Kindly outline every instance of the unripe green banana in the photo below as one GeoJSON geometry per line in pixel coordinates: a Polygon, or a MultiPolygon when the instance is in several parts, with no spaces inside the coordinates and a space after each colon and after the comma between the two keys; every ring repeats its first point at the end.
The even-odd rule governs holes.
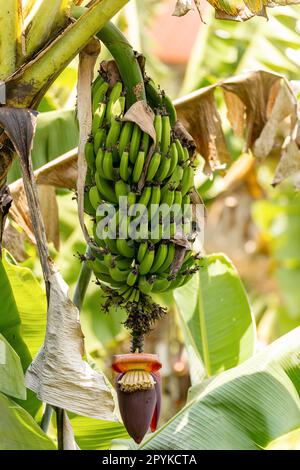
{"type": "Polygon", "coordinates": [[[181,143],[179,139],[177,139],[176,138],[175,143],[177,149],[178,157],[178,163],[181,164],[183,163],[185,159],[185,155],[182,144],[181,143]]]}
{"type": "Polygon", "coordinates": [[[102,201],[100,195],[98,191],[97,186],[92,186],[89,191],[89,197],[91,204],[96,211],[98,207],[102,201]]]}
{"type": "Polygon", "coordinates": [[[148,242],[146,241],[144,241],[139,244],[139,246],[137,256],[138,263],[140,264],[142,261],[148,249],[148,242]]]}
{"type": "Polygon", "coordinates": [[[132,133],[130,146],[129,153],[130,160],[132,164],[134,164],[137,158],[139,151],[140,144],[142,131],[141,131],[140,127],[136,124],[135,123],[133,129],[132,133]]]}
{"type": "Polygon", "coordinates": [[[182,164],[184,168],[189,165],[190,161],[190,157],[189,155],[188,148],[185,146],[183,146],[183,160],[182,164]]]}
{"type": "Polygon", "coordinates": [[[184,170],[184,171],[181,184],[181,191],[183,196],[185,196],[187,193],[193,187],[194,183],[194,172],[192,167],[191,166],[187,166],[184,170]]]}
{"type": "Polygon", "coordinates": [[[114,189],[112,187],[110,182],[100,176],[100,174],[96,170],[95,176],[95,180],[97,188],[103,200],[115,204],[118,202],[114,189]]]}
{"type": "Polygon", "coordinates": [[[106,114],[106,118],[108,122],[110,122],[113,115],[112,110],[113,106],[115,103],[120,97],[121,96],[123,87],[122,82],[116,82],[111,91],[109,97],[107,105],[106,114]]]}
{"type": "Polygon", "coordinates": [[[122,118],[120,117],[124,114],[125,108],[125,96],[123,95],[121,95],[114,103],[112,106],[111,111],[112,119],[117,117],[118,118],[122,118]]]}
{"type": "Polygon", "coordinates": [[[160,293],[165,291],[170,286],[171,282],[166,278],[158,276],[156,276],[156,278],[153,284],[152,288],[151,293],[160,293]]]}
{"type": "Polygon", "coordinates": [[[168,247],[166,243],[160,243],[156,251],[156,252],[153,264],[150,270],[151,273],[156,273],[165,261],[168,253],[168,247]]]}
{"type": "Polygon", "coordinates": [[[176,110],[170,98],[163,92],[162,93],[162,104],[165,108],[169,115],[170,123],[172,127],[174,127],[176,123],[177,119],[177,115],[176,110]]]}
{"type": "Polygon", "coordinates": [[[174,172],[178,164],[178,152],[177,147],[175,142],[172,142],[170,149],[170,167],[167,177],[170,177],[174,172]]]}
{"type": "Polygon", "coordinates": [[[129,149],[133,127],[133,123],[131,122],[124,122],[122,128],[120,135],[119,144],[119,154],[121,158],[123,154],[123,153],[128,146],[129,149]]]}
{"type": "Polygon", "coordinates": [[[138,183],[139,181],[143,170],[145,158],[145,152],[143,151],[139,151],[138,155],[135,162],[133,171],[132,176],[132,180],[134,183],[138,183]]]}
{"type": "Polygon", "coordinates": [[[89,216],[94,217],[96,213],[96,211],[92,205],[89,198],[89,192],[86,187],[84,194],[84,210],[89,216]]]}
{"type": "Polygon", "coordinates": [[[117,248],[119,253],[124,257],[133,259],[134,257],[135,252],[134,248],[133,243],[131,243],[127,240],[118,238],[116,241],[117,248]]]}
{"type": "Polygon", "coordinates": [[[114,260],[116,266],[121,270],[127,270],[131,267],[132,263],[132,260],[128,258],[125,258],[121,256],[116,256],[114,260]]]}
{"type": "Polygon", "coordinates": [[[161,191],[161,197],[160,204],[165,204],[171,207],[174,201],[175,192],[174,188],[172,184],[167,183],[167,184],[161,191]]]}
{"type": "Polygon", "coordinates": [[[103,124],[105,116],[106,110],[106,102],[101,102],[97,108],[95,112],[93,117],[92,128],[92,134],[95,136],[103,124]]]}
{"type": "Polygon", "coordinates": [[[103,172],[103,177],[108,180],[114,180],[113,160],[112,153],[110,150],[106,150],[104,155],[102,164],[103,172]]]}
{"type": "Polygon", "coordinates": [[[95,162],[95,158],[93,141],[91,140],[90,140],[86,142],[85,147],[85,157],[87,164],[88,168],[92,171],[93,171],[95,162]]]}
{"type": "Polygon", "coordinates": [[[140,197],[138,201],[138,204],[145,205],[143,206],[147,207],[151,197],[151,193],[152,191],[150,186],[145,186],[140,197]]]}
{"type": "Polygon", "coordinates": [[[141,149],[144,150],[145,154],[145,157],[148,153],[148,152],[150,144],[150,137],[148,133],[143,132],[141,144],[141,149]]]}
{"type": "Polygon", "coordinates": [[[144,276],[139,276],[138,281],[138,287],[141,293],[146,294],[146,295],[150,293],[152,289],[153,285],[153,278],[152,276],[148,277],[144,276]]]}
{"type": "Polygon", "coordinates": [[[92,109],[93,115],[94,115],[100,103],[104,101],[104,98],[108,90],[109,86],[109,85],[105,80],[99,87],[96,93],[94,94],[92,104],[92,109]]]}
{"type": "Polygon", "coordinates": [[[106,140],[106,132],[105,128],[102,127],[98,129],[94,137],[94,151],[96,155],[101,147],[102,147],[106,140]]]}
{"type": "Polygon", "coordinates": [[[138,277],[138,271],[137,267],[134,267],[129,273],[126,281],[129,286],[133,286],[137,283],[138,277]]]}
{"type": "Polygon", "coordinates": [[[154,126],[156,134],[156,145],[160,145],[162,140],[162,117],[160,113],[159,113],[155,115],[154,122],[154,126]]]}
{"type": "Polygon", "coordinates": [[[168,153],[171,142],[171,128],[169,116],[165,115],[163,116],[162,117],[162,127],[161,146],[161,151],[164,156],[168,153]]]}
{"type": "Polygon", "coordinates": [[[120,166],[120,175],[122,179],[126,182],[128,181],[130,175],[129,160],[129,152],[125,150],[124,150],[121,157],[120,166]]]}
{"type": "Polygon", "coordinates": [[[130,191],[127,196],[127,200],[128,206],[129,207],[133,206],[136,202],[136,193],[132,191],[130,191]]]}
{"type": "Polygon", "coordinates": [[[146,181],[149,182],[153,180],[160,165],[161,160],[161,156],[160,152],[155,152],[152,156],[149,164],[146,177],[146,181]]]}
{"type": "Polygon", "coordinates": [[[153,245],[149,245],[148,250],[145,255],[140,264],[139,271],[140,275],[145,275],[149,273],[151,268],[154,261],[155,253],[155,249],[153,245]]]}
{"type": "Polygon", "coordinates": [[[166,257],[163,263],[157,271],[157,273],[162,273],[167,271],[171,265],[174,259],[175,253],[175,246],[174,244],[170,242],[167,246],[168,246],[168,252],[166,257]]]}
{"type": "Polygon", "coordinates": [[[117,144],[121,130],[122,125],[121,120],[117,117],[115,117],[111,119],[111,124],[107,135],[106,142],[106,148],[108,148],[112,147],[117,144]]]}
{"type": "Polygon", "coordinates": [[[161,182],[166,178],[170,168],[171,160],[169,155],[163,155],[161,159],[161,162],[159,167],[156,173],[155,178],[157,181],[161,182]]]}
{"type": "Polygon", "coordinates": [[[127,196],[128,193],[130,188],[129,189],[129,185],[122,180],[118,180],[115,184],[115,193],[118,200],[119,200],[119,198],[123,196],[127,196]]]}
{"type": "Polygon", "coordinates": [[[96,170],[100,173],[98,174],[103,175],[103,160],[105,151],[101,148],[100,147],[97,153],[95,164],[96,166],[96,170]]]}
{"type": "Polygon", "coordinates": [[[171,183],[174,187],[176,190],[182,183],[182,181],[184,170],[181,166],[177,165],[174,171],[169,178],[168,182],[171,183]]]}
{"type": "Polygon", "coordinates": [[[92,98],[94,97],[97,92],[99,88],[105,81],[105,80],[101,74],[98,74],[98,75],[94,81],[92,85],[92,98]]]}
{"type": "Polygon", "coordinates": [[[120,282],[125,282],[127,279],[128,275],[130,271],[121,270],[115,266],[116,267],[110,268],[109,269],[109,273],[113,280],[120,282]]]}

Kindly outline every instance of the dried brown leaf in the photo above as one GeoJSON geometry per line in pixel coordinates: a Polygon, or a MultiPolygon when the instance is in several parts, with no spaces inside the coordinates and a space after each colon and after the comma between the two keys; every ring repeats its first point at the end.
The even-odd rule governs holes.
{"type": "Polygon", "coordinates": [[[13,257],[17,262],[24,262],[28,257],[24,245],[26,237],[24,232],[17,230],[12,224],[12,223],[7,220],[4,231],[3,236],[3,246],[13,257]]]}
{"type": "Polygon", "coordinates": [[[176,3],[175,8],[172,14],[172,16],[176,16],[180,17],[185,15],[191,10],[193,10],[193,7],[192,0],[177,0],[176,3]]]}
{"type": "MultiPolygon", "coordinates": [[[[279,184],[285,179],[291,176],[295,176],[300,173],[300,150],[295,140],[296,139],[288,138],[288,141],[285,146],[283,150],[281,158],[275,172],[275,175],[272,184],[273,186],[277,186],[279,184]]],[[[295,186],[297,190],[299,189],[298,185],[296,180],[295,186]]]]}
{"type": "Polygon", "coordinates": [[[197,151],[203,156],[206,161],[208,169],[214,170],[224,168],[224,166],[230,159],[222,127],[220,115],[217,110],[214,94],[214,87],[208,87],[199,90],[179,99],[174,102],[179,119],[183,125],[191,135],[196,143],[197,151]]]}
{"type": "Polygon", "coordinates": [[[220,85],[223,89],[225,101],[227,106],[228,119],[234,131],[241,137],[245,138],[245,150],[248,150],[259,136],[268,119],[268,114],[280,87],[280,82],[282,77],[276,74],[264,71],[252,71],[223,81],[220,85]]]}
{"type": "Polygon", "coordinates": [[[54,406],[68,410],[77,414],[100,419],[112,420],[116,421],[116,417],[113,412],[114,408],[114,403],[110,389],[103,375],[94,370],[83,360],[84,348],[84,336],[81,329],[79,319],[79,311],[69,298],[68,287],[62,278],[59,272],[53,272],[49,278],[51,295],[49,300],[47,328],[44,345],[26,372],[26,381],[27,387],[34,391],[41,400],[54,406]]]}
{"type": "Polygon", "coordinates": [[[0,259],[2,255],[2,238],[6,220],[8,212],[9,212],[12,202],[12,198],[10,194],[9,188],[5,185],[0,189],[0,259]]]}

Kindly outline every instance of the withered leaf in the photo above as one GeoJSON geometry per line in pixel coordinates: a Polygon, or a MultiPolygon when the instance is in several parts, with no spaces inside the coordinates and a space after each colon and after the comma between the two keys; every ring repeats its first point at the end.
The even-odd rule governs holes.
{"type": "Polygon", "coordinates": [[[193,0],[177,0],[176,3],[175,8],[172,14],[172,16],[176,16],[180,17],[185,15],[191,10],[193,10],[192,1],[193,0]]]}
{"type": "Polygon", "coordinates": [[[179,119],[193,138],[196,144],[197,150],[204,158],[207,164],[206,169],[210,170],[223,169],[225,163],[229,162],[230,159],[222,127],[220,115],[217,110],[214,94],[214,86],[210,86],[199,90],[179,99],[174,102],[179,119]]]}
{"type": "Polygon", "coordinates": [[[276,74],[264,71],[252,71],[223,81],[220,85],[222,87],[227,108],[227,113],[229,121],[236,134],[245,139],[245,150],[248,150],[259,136],[268,119],[268,111],[273,104],[278,92],[280,85],[281,76],[276,74]]]}

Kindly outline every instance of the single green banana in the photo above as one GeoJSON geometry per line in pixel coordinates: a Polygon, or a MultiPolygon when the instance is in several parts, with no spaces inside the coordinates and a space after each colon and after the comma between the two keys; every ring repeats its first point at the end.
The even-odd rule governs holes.
{"type": "Polygon", "coordinates": [[[111,91],[108,100],[106,112],[106,116],[107,122],[110,122],[112,117],[113,117],[112,108],[115,103],[120,97],[121,96],[123,87],[122,82],[116,82],[111,91]]]}
{"type": "Polygon", "coordinates": [[[178,163],[181,164],[184,162],[185,158],[185,154],[183,148],[183,147],[180,140],[176,138],[175,143],[177,149],[178,157],[178,163]]]}
{"type": "Polygon", "coordinates": [[[96,170],[100,173],[98,174],[103,175],[103,160],[105,152],[103,149],[104,148],[99,148],[98,152],[97,153],[95,164],[96,164],[96,170]]]}
{"type": "Polygon", "coordinates": [[[167,246],[168,246],[168,252],[166,257],[163,263],[157,271],[157,273],[163,273],[167,271],[171,265],[174,259],[175,253],[175,246],[174,244],[170,242],[167,246]]]}
{"type": "Polygon", "coordinates": [[[88,167],[92,172],[94,169],[95,160],[94,145],[92,140],[88,140],[85,145],[85,157],[87,164],[88,167]]]}
{"type": "Polygon", "coordinates": [[[113,104],[111,110],[112,119],[118,117],[116,118],[121,118],[121,116],[123,116],[125,109],[126,100],[124,95],[121,95],[113,104]]]}
{"type": "Polygon", "coordinates": [[[168,115],[163,115],[162,118],[162,126],[161,145],[161,151],[164,156],[168,153],[171,142],[171,129],[170,120],[168,115]]]}
{"type": "Polygon", "coordinates": [[[177,119],[177,115],[176,110],[173,104],[171,99],[166,95],[164,91],[162,91],[162,105],[166,110],[169,115],[170,123],[172,127],[174,127],[176,123],[177,119]]]}
{"type": "Polygon", "coordinates": [[[128,146],[129,149],[133,127],[133,123],[131,122],[124,122],[122,128],[120,135],[119,144],[119,154],[121,158],[123,154],[123,153],[128,146]]]}
{"type": "Polygon", "coordinates": [[[133,286],[137,283],[138,277],[138,271],[137,267],[134,267],[129,273],[126,281],[129,286],[133,286]]]}
{"type": "Polygon", "coordinates": [[[95,217],[96,212],[90,201],[89,196],[89,191],[87,190],[85,190],[84,195],[84,212],[91,216],[91,217],[95,217]]]}
{"type": "Polygon", "coordinates": [[[89,191],[89,198],[92,205],[96,211],[101,202],[101,198],[97,188],[97,186],[92,186],[89,191]]]}
{"type": "Polygon", "coordinates": [[[140,128],[137,124],[134,124],[134,125],[131,138],[129,153],[130,160],[132,164],[134,164],[137,158],[139,152],[141,137],[142,132],[140,128]]]}
{"type": "Polygon", "coordinates": [[[153,245],[151,243],[148,247],[148,250],[145,255],[140,264],[139,271],[140,275],[145,275],[149,273],[151,268],[154,261],[155,253],[155,249],[153,245]]]}
{"type": "Polygon", "coordinates": [[[158,276],[156,276],[156,278],[153,284],[152,288],[151,293],[157,293],[164,292],[170,285],[171,281],[170,281],[166,278],[158,276]]]}
{"type": "Polygon", "coordinates": [[[120,256],[115,257],[114,261],[116,266],[121,270],[127,270],[131,267],[132,263],[132,260],[128,258],[125,258],[119,255],[120,256]]]}
{"type": "Polygon", "coordinates": [[[194,172],[192,167],[191,166],[187,166],[184,170],[182,179],[181,184],[181,191],[183,196],[185,196],[190,190],[193,187],[194,183],[194,172]]]}
{"type": "Polygon", "coordinates": [[[116,241],[117,248],[120,255],[127,258],[134,258],[134,256],[135,252],[133,243],[130,243],[130,241],[123,239],[118,238],[116,241]]]}
{"type": "Polygon", "coordinates": [[[102,128],[99,128],[94,137],[94,151],[96,155],[101,147],[104,145],[106,138],[106,130],[104,127],[100,127],[102,128]]]}
{"type": "Polygon", "coordinates": [[[139,181],[143,170],[145,158],[145,152],[143,151],[139,151],[135,162],[133,171],[132,176],[132,180],[134,183],[138,183],[139,181]]]}
{"type": "Polygon", "coordinates": [[[144,132],[143,132],[141,144],[140,148],[145,152],[145,156],[147,156],[150,145],[150,137],[148,133],[144,132]]]}
{"type": "Polygon", "coordinates": [[[130,191],[127,196],[127,203],[128,207],[130,207],[136,203],[136,197],[137,197],[135,192],[131,191],[130,191]]]}
{"type": "Polygon", "coordinates": [[[146,177],[146,181],[148,182],[152,181],[155,176],[158,169],[160,165],[161,160],[161,156],[160,152],[155,152],[152,156],[149,164],[146,177]]]}
{"type": "Polygon", "coordinates": [[[109,85],[105,80],[99,87],[97,91],[94,95],[92,101],[92,109],[93,115],[94,115],[100,103],[104,101],[104,98],[108,90],[109,86],[109,85]]]}
{"type": "Polygon", "coordinates": [[[138,287],[141,293],[146,294],[146,295],[150,293],[152,289],[153,285],[153,278],[151,275],[148,279],[146,276],[139,276],[138,281],[138,287]]]}
{"type": "Polygon", "coordinates": [[[166,178],[170,168],[171,160],[169,155],[163,155],[161,159],[160,165],[156,173],[155,178],[157,181],[161,182],[166,178]]]}
{"type": "Polygon", "coordinates": [[[117,144],[120,134],[122,126],[122,122],[121,121],[118,117],[113,117],[115,118],[112,118],[110,127],[107,135],[106,142],[106,148],[108,148],[112,147],[117,144]]]}
{"type": "Polygon", "coordinates": [[[154,126],[156,134],[156,145],[160,145],[162,141],[162,117],[160,113],[158,113],[155,115],[154,122],[154,126]]]}
{"type": "Polygon", "coordinates": [[[178,152],[177,147],[175,142],[172,142],[170,149],[170,157],[171,161],[170,162],[170,167],[167,177],[170,177],[174,172],[178,164],[178,152]]]}
{"type": "Polygon", "coordinates": [[[138,204],[145,205],[143,206],[147,207],[151,197],[151,193],[152,191],[150,186],[144,186],[142,193],[138,201],[138,204]]]}
{"type": "Polygon", "coordinates": [[[109,268],[109,273],[113,280],[120,282],[125,282],[127,279],[128,275],[130,271],[126,271],[118,269],[117,267],[112,267],[114,268],[109,268]]]}
{"type": "Polygon", "coordinates": [[[139,245],[137,256],[137,259],[139,264],[141,263],[148,249],[148,242],[146,241],[142,241],[139,245]]]}
{"type": "Polygon", "coordinates": [[[95,174],[95,179],[96,185],[100,194],[101,195],[103,200],[115,204],[118,202],[115,192],[110,182],[100,176],[100,175],[97,170],[95,174]]]}
{"type": "Polygon", "coordinates": [[[101,102],[93,115],[92,128],[92,134],[95,136],[103,124],[106,111],[106,102],[101,102]]]}
{"type": "Polygon", "coordinates": [[[102,165],[103,171],[103,177],[108,180],[114,180],[114,176],[113,161],[112,153],[111,151],[107,149],[105,152],[103,159],[102,165]]]}
{"type": "Polygon", "coordinates": [[[165,204],[171,207],[174,201],[175,192],[174,187],[172,184],[167,183],[161,191],[161,197],[160,204],[165,204]]]}
{"type": "Polygon", "coordinates": [[[130,174],[129,159],[129,152],[125,150],[124,150],[121,157],[120,166],[120,175],[123,180],[123,181],[127,182],[129,178],[130,174]]]}
{"type": "Polygon", "coordinates": [[[119,198],[123,196],[127,196],[130,188],[128,184],[126,183],[121,179],[122,180],[118,180],[115,184],[115,193],[118,200],[119,200],[119,198]]]}
{"type": "Polygon", "coordinates": [[[160,243],[157,250],[156,251],[154,261],[152,266],[150,270],[150,273],[156,273],[165,261],[168,253],[168,247],[166,243],[160,243]]]}
{"type": "Polygon", "coordinates": [[[168,182],[172,184],[175,189],[177,189],[182,183],[183,176],[184,170],[181,165],[177,165],[174,171],[170,177],[169,178],[168,182]]]}
{"type": "Polygon", "coordinates": [[[100,87],[105,81],[105,80],[100,73],[98,75],[94,81],[93,80],[92,89],[92,97],[94,97],[100,87]]]}

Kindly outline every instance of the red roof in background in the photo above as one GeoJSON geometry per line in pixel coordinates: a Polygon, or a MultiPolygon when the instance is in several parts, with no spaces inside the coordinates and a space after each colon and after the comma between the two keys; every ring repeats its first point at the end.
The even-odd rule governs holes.
{"type": "Polygon", "coordinates": [[[175,0],[164,0],[164,4],[162,4],[156,17],[155,17],[151,31],[155,44],[155,51],[159,59],[165,63],[174,64],[185,64],[187,63],[196,38],[199,30],[203,25],[196,10],[192,10],[183,17],[175,17],[171,15],[174,10],[175,0]]]}

